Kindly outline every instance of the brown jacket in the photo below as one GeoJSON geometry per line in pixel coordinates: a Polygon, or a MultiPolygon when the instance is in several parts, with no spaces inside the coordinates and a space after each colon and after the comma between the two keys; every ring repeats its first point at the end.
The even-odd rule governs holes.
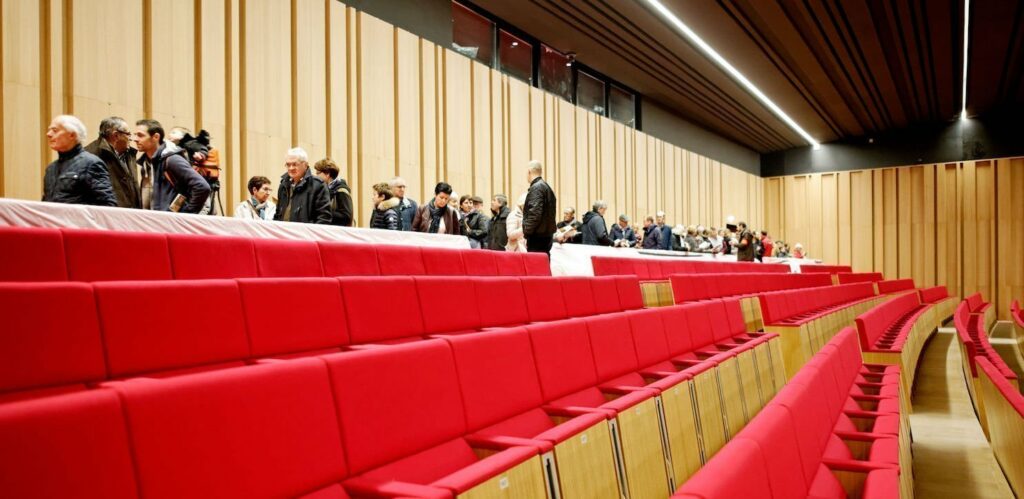
{"type": "Polygon", "coordinates": [[[135,170],[135,159],[136,151],[130,147],[126,152],[127,164],[122,164],[114,151],[104,138],[99,138],[85,146],[85,150],[99,157],[105,164],[115,197],[117,201],[117,206],[127,208],[142,208],[140,188],[140,183],[135,170]]]}
{"type": "MultiPolygon", "coordinates": [[[[412,231],[428,233],[431,221],[430,209],[433,204],[433,198],[418,207],[417,211],[412,224],[412,231]]],[[[448,206],[442,218],[445,228],[445,234],[461,235],[461,225],[456,210],[448,206]]]]}

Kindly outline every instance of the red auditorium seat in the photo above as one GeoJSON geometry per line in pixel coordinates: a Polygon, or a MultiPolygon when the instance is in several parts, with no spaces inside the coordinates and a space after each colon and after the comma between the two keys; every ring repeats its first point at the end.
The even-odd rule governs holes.
{"type": "Polygon", "coordinates": [[[0,458],[0,489],[5,497],[20,498],[38,497],[115,498],[129,498],[138,496],[139,487],[136,483],[131,452],[121,404],[116,393],[110,390],[84,392],[0,405],[0,448],[4,451],[0,458]]]}
{"type": "Polygon", "coordinates": [[[328,241],[319,241],[318,245],[322,263],[324,275],[328,277],[349,276],[375,276],[381,273],[378,262],[376,246],[369,244],[359,244],[328,241]]]}
{"type": "Polygon", "coordinates": [[[904,291],[914,290],[916,286],[913,279],[896,279],[894,280],[885,280],[877,281],[876,285],[878,290],[879,294],[886,294],[904,291]]]}
{"type": "MultiPolygon", "coordinates": [[[[164,376],[185,372],[243,365],[250,353],[237,283],[229,280],[203,280],[199,281],[123,282],[106,282],[94,284],[97,306],[107,357],[109,375],[113,378],[141,375],[164,376]]],[[[287,313],[279,308],[267,313],[287,313]]]]}
{"type": "Polygon", "coordinates": [[[64,246],[61,231],[57,229],[46,228],[2,227],[0,231],[0,261],[5,262],[0,267],[0,281],[63,281],[68,279],[64,246]]]}
{"type": "Polygon", "coordinates": [[[550,276],[551,274],[549,259],[546,254],[538,253],[521,253],[526,269],[526,275],[533,276],[550,276]]]}
{"type": "Polygon", "coordinates": [[[74,229],[62,229],[69,280],[89,282],[123,280],[162,280],[173,279],[166,234],[74,229]]]}
{"type": "Polygon", "coordinates": [[[347,461],[353,477],[343,483],[353,495],[390,496],[447,497],[460,494],[499,476],[506,481],[503,485],[523,497],[543,497],[545,493],[537,448],[530,446],[516,446],[494,452],[486,457],[478,457],[466,436],[467,430],[459,381],[450,347],[444,340],[428,340],[413,344],[325,356],[330,373],[347,461]],[[525,479],[505,473],[516,466],[527,475],[525,479]]]}
{"type": "MultiPolygon", "coordinates": [[[[387,279],[368,277],[354,277],[338,278],[341,285],[351,343],[355,345],[371,343],[397,343],[420,339],[425,333],[417,289],[413,277],[394,276],[387,279]]],[[[446,290],[439,290],[448,299],[456,299],[446,290]]]]}
{"type": "Polygon", "coordinates": [[[330,278],[260,278],[237,280],[252,357],[267,357],[284,358],[338,352],[349,343],[345,310],[341,296],[339,280],[330,278]],[[302,310],[293,310],[297,304],[302,310]]]}
{"type": "Polygon", "coordinates": [[[257,277],[258,273],[253,240],[249,238],[177,234],[168,234],[167,238],[171,264],[175,279],[219,279],[257,277]]]}
{"type": "Polygon", "coordinates": [[[464,277],[420,276],[414,278],[426,334],[455,334],[478,331],[481,326],[481,308],[478,303],[474,280],[464,277]]]}
{"type": "Polygon", "coordinates": [[[523,289],[521,279],[516,277],[478,277],[473,279],[474,289],[478,304],[481,309],[481,328],[490,328],[522,325],[530,322],[526,296],[523,289]]]}
{"type": "Polygon", "coordinates": [[[530,322],[542,322],[560,320],[568,317],[566,306],[558,278],[548,277],[522,277],[521,281],[527,305],[530,322]]]}
{"type": "MultiPolygon", "coordinates": [[[[729,499],[733,498],[756,499],[770,499],[774,497],[765,461],[757,444],[751,441],[739,440],[726,446],[698,472],[686,482],[672,498],[677,499],[691,498],[710,499],[729,499]]],[[[777,497],[801,497],[780,495],[777,497]]],[[[788,475],[792,476],[791,470],[788,475]]]]}
{"type": "Polygon", "coordinates": [[[561,277],[556,280],[561,284],[561,288],[567,313],[567,317],[584,317],[594,315],[598,313],[594,291],[590,281],[595,278],[583,277],[561,277]]]}
{"type": "Polygon", "coordinates": [[[467,251],[463,252],[463,259],[467,275],[476,276],[494,276],[498,275],[496,255],[501,252],[487,250],[475,251],[467,251]]]}
{"type": "Polygon", "coordinates": [[[414,246],[381,245],[377,247],[378,259],[381,275],[407,276],[422,275],[428,275],[424,266],[420,247],[414,246]]]}
{"type": "Polygon", "coordinates": [[[937,287],[925,288],[921,288],[919,292],[922,303],[935,303],[948,297],[948,292],[945,286],[935,286],[937,287]]]}
{"type": "Polygon", "coordinates": [[[638,277],[633,276],[617,276],[616,281],[619,293],[619,300],[623,310],[643,309],[643,298],[640,290],[638,277]]]}
{"type": "Polygon", "coordinates": [[[117,389],[123,399],[139,476],[139,490],[144,497],[157,498],[209,497],[294,497],[309,493],[330,492],[333,497],[348,497],[335,485],[346,477],[345,456],[342,449],[336,410],[325,364],[320,359],[304,359],[289,362],[227,370],[167,380],[136,380],[118,384],[117,389]]]}
{"type": "Polygon", "coordinates": [[[273,239],[253,239],[258,268],[260,277],[323,277],[323,270],[321,265],[319,249],[317,243],[312,241],[273,239]]]}
{"type": "Polygon", "coordinates": [[[422,247],[420,249],[426,274],[440,276],[459,276],[466,275],[466,270],[462,256],[463,251],[453,249],[443,248],[422,247]]]}
{"type": "Polygon", "coordinates": [[[91,286],[83,283],[54,282],[50,283],[0,283],[0,313],[5,319],[0,335],[0,400],[85,389],[84,383],[101,380],[107,376],[102,339],[96,314],[96,307],[91,286]]]}
{"type": "Polygon", "coordinates": [[[524,263],[522,253],[494,252],[493,255],[494,256],[497,270],[497,275],[502,276],[523,276],[527,275],[526,267],[524,263]]]}
{"type": "Polygon", "coordinates": [[[602,276],[588,279],[592,289],[596,311],[599,314],[618,312],[623,310],[619,297],[616,277],[612,276],[602,276]]]}

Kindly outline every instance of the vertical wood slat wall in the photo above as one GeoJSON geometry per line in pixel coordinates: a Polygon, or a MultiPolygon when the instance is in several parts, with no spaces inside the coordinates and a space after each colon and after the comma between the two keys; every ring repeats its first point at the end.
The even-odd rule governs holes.
{"type": "Polygon", "coordinates": [[[962,297],[980,291],[986,300],[996,304],[1000,319],[1009,320],[1009,304],[1014,299],[1024,299],[1024,158],[997,159],[768,178],[764,179],[765,222],[775,239],[781,239],[792,245],[800,241],[812,257],[841,264],[850,264],[857,272],[882,271],[887,278],[913,278],[918,286],[946,285],[951,292],[962,297]]]}
{"type": "Polygon", "coordinates": [[[599,197],[610,203],[606,221],[611,225],[619,212],[631,215],[636,223],[659,209],[667,211],[669,223],[720,224],[729,214],[760,227],[763,179],[672,145],[595,114],[333,0],[0,0],[2,65],[0,196],[39,200],[43,168],[55,156],[46,148],[44,129],[53,115],[68,113],[81,117],[93,136],[102,117],[120,115],[130,121],[150,115],[166,125],[209,129],[226,165],[221,198],[230,211],[244,196],[247,178],[263,174],[277,184],[288,147],[304,146],[313,161],[326,155],[337,159],[354,191],[357,224],[365,226],[369,219],[371,185],[400,173],[409,183],[411,197],[429,200],[435,182],[446,179],[461,194],[506,194],[513,200],[527,188],[525,166],[530,159],[542,160],[562,206],[574,205],[581,215],[599,197]]]}

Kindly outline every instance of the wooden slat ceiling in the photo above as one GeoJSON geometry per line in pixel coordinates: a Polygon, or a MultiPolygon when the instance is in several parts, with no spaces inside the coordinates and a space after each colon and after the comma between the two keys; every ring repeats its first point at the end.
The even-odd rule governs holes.
{"type": "MultiPolygon", "coordinates": [[[[663,0],[664,4],[745,75],[819,142],[868,135],[922,123],[946,122],[959,116],[961,105],[963,0],[663,0]]],[[[686,118],[761,153],[806,146],[806,142],[689,43],[640,0],[476,0],[476,4],[561,51],[577,53],[577,60],[637,90],[686,118]]],[[[972,0],[969,66],[968,113],[974,116],[1024,104],[1024,0],[972,0]]]]}

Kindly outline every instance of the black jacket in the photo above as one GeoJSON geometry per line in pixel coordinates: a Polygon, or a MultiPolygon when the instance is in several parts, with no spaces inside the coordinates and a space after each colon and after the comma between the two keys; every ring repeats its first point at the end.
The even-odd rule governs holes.
{"type": "Polygon", "coordinates": [[[278,194],[278,207],[274,219],[278,221],[286,221],[285,214],[286,210],[290,210],[290,217],[288,221],[302,223],[329,224],[331,220],[331,206],[330,195],[327,187],[322,180],[312,175],[308,168],[302,179],[293,188],[291,179],[286,172],[282,175],[278,194]]]}
{"type": "Polygon", "coordinates": [[[159,147],[152,160],[144,153],[137,161],[142,168],[150,168],[152,172],[153,185],[151,209],[158,211],[168,211],[172,202],[179,193],[188,200],[178,212],[185,213],[197,213],[201,211],[211,191],[209,184],[192,167],[190,161],[186,159],[184,150],[171,142],[166,141],[159,147]]]}
{"type": "Polygon", "coordinates": [[[86,151],[80,144],[70,150],[59,154],[58,159],[48,165],[44,175],[44,190],[43,201],[104,206],[116,206],[117,202],[113,192],[106,166],[100,158],[86,151]]]}
{"type": "Polygon", "coordinates": [[[352,226],[353,216],[353,210],[351,192],[347,183],[344,179],[338,178],[333,181],[328,185],[328,189],[331,199],[331,225],[346,226],[352,226]]]}
{"type": "Polygon", "coordinates": [[[738,244],[736,252],[737,261],[753,262],[755,258],[755,239],[752,233],[748,230],[743,230],[737,238],[738,244]],[[744,240],[746,241],[746,245],[744,247],[744,240]]]}
{"type": "Polygon", "coordinates": [[[463,225],[463,234],[470,238],[485,244],[488,236],[488,226],[489,219],[481,212],[475,210],[464,216],[462,221],[463,225]]]}
{"type": "Polygon", "coordinates": [[[505,247],[508,241],[507,228],[507,218],[510,214],[510,210],[507,206],[501,208],[500,212],[496,213],[492,211],[493,216],[490,220],[488,230],[487,243],[486,247],[493,250],[500,251],[505,251],[505,247]]]}
{"type": "Polygon", "coordinates": [[[642,244],[643,249],[661,249],[661,231],[656,224],[652,224],[645,228],[644,229],[644,236],[642,244]]]}
{"type": "Polygon", "coordinates": [[[610,237],[613,242],[617,240],[626,240],[628,247],[634,247],[637,239],[635,234],[632,228],[628,226],[624,229],[618,224],[613,224],[610,233],[610,237]]]}
{"type": "Polygon", "coordinates": [[[398,198],[393,197],[378,204],[371,215],[370,228],[398,231],[402,229],[402,222],[399,214],[396,208],[400,202],[398,198]]]}
{"type": "Polygon", "coordinates": [[[582,243],[589,245],[611,246],[613,242],[609,237],[606,225],[602,216],[598,213],[594,211],[588,211],[583,218],[583,225],[581,229],[582,235],[582,243]]]}
{"type": "Polygon", "coordinates": [[[556,198],[551,188],[541,177],[534,179],[529,188],[524,206],[523,235],[529,237],[550,237],[556,232],[556,198]]]}
{"type": "Polygon", "coordinates": [[[122,163],[109,143],[104,138],[99,138],[84,147],[86,151],[99,157],[105,164],[115,197],[117,201],[117,206],[125,208],[141,208],[141,190],[134,160],[138,151],[130,147],[124,152],[125,163],[122,163]]]}

